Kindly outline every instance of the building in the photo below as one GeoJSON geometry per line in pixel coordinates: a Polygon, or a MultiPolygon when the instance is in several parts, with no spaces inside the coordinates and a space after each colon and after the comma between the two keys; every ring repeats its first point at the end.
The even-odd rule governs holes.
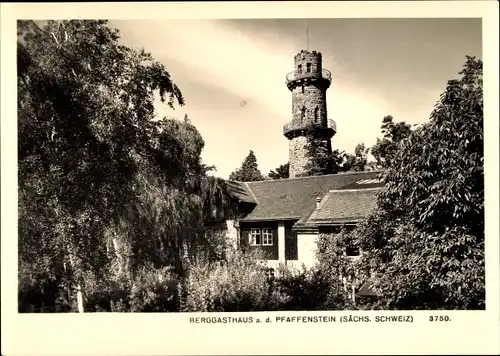
{"type": "MultiPolygon", "coordinates": [[[[380,172],[374,171],[324,175],[318,168],[322,168],[321,159],[331,154],[331,139],[336,133],[336,124],[327,118],[326,93],[331,81],[331,73],[322,68],[322,55],[318,52],[302,51],[295,56],[295,70],[287,75],[286,84],[292,95],[292,121],[284,125],[284,135],[289,141],[289,150],[290,178],[286,179],[251,182],[227,182],[231,193],[238,201],[240,216],[238,220],[228,221],[228,235],[237,246],[263,250],[269,267],[276,267],[280,264],[292,265],[298,268],[314,266],[315,261],[316,238],[322,232],[337,232],[344,226],[354,226],[374,207],[377,193],[383,185],[378,178],[380,172]]],[[[356,251],[346,246],[346,254],[356,256],[356,251]]]]}
{"type": "Polygon", "coordinates": [[[267,257],[267,265],[276,268],[280,263],[300,268],[304,265],[311,268],[315,262],[316,237],[322,232],[335,232],[346,226],[353,227],[373,208],[378,190],[383,186],[378,179],[379,171],[359,172],[252,182],[228,182],[234,196],[238,198],[241,214],[239,219],[228,223],[228,234],[238,246],[262,250],[267,257]]]}

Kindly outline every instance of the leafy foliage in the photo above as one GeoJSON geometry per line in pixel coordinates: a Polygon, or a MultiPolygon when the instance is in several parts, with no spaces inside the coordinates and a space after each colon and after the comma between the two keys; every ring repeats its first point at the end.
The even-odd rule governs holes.
{"type": "Polygon", "coordinates": [[[353,305],[352,296],[348,293],[357,292],[365,283],[371,281],[367,277],[369,273],[359,257],[348,256],[347,249],[354,249],[358,250],[357,241],[352,227],[344,227],[334,233],[321,232],[318,237],[318,246],[316,251],[316,255],[318,262],[318,268],[321,274],[327,280],[334,284],[341,284],[344,293],[338,293],[338,300],[342,301],[341,297],[343,297],[343,306],[347,309],[363,309],[367,307],[372,310],[372,306],[357,298],[356,304],[353,305]]]}
{"type": "Polygon", "coordinates": [[[288,162],[286,163],[281,165],[274,170],[271,170],[268,175],[270,179],[282,179],[289,178],[289,164],[288,162]]]}
{"type": "Polygon", "coordinates": [[[276,276],[270,276],[267,269],[261,261],[263,257],[261,252],[255,250],[251,251],[230,250],[225,260],[207,263],[204,259],[194,261],[188,277],[180,286],[181,311],[215,311],[224,312],[278,310],[341,310],[349,308],[351,304],[338,280],[330,279],[319,270],[309,269],[297,270],[281,264],[275,272],[276,276]]]}
{"type": "Polygon", "coordinates": [[[370,148],[361,143],[355,146],[354,155],[337,150],[329,151],[328,146],[325,141],[313,135],[308,136],[308,148],[309,154],[315,158],[308,163],[308,175],[316,175],[333,174],[350,171],[358,172],[383,168],[384,169],[388,167],[393,156],[398,148],[399,143],[411,133],[411,126],[403,122],[393,123],[393,116],[385,116],[382,121],[381,130],[383,135],[383,139],[377,138],[376,144],[370,148]],[[370,161],[368,155],[371,152],[376,161],[370,161]]]}
{"type": "Polygon", "coordinates": [[[394,123],[392,116],[388,115],[383,118],[381,127],[383,138],[377,138],[376,144],[369,150],[376,160],[378,167],[387,168],[390,164],[393,157],[395,155],[402,140],[408,137],[411,132],[411,126],[403,122],[394,123]]]}
{"type": "Polygon", "coordinates": [[[155,93],[172,108],[185,102],[180,90],[173,82],[164,65],[154,60],[149,53],[120,45],[118,31],[108,27],[105,21],[67,21],[49,21],[42,25],[29,21],[18,21],[18,64],[19,250],[20,279],[24,281],[19,287],[29,286],[43,294],[42,287],[50,281],[57,286],[51,289],[54,297],[58,290],[68,291],[71,297],[76,285],[85,287],[85,270],[95,273],[98,278],[105,277],[111,263],[118,262],[123,273],[140,269],[142,265],[153,263],[156,267],[175,266],[177,273],[182,272],[181,259],[184,247],[205,237],[200,233],[215,208],[226,212],[233,209],[223,181],[205,175],[210,168],[201,163],[200,156],[205,142],[191,122],[157,117],[154,108],[155,93]]]}
{"type": "Polygon", "coordinates": [[[327,141],[313,134],[310,134],[306,136],[307,138],[307,144],[306,149],[308,150],[308,154],[311,158],[307,164],[305,171],[306,175],[314,176],[328,174],[332,174],[334,169],[333,164],[333,158],[330,146],[327,141]]]}
{"type": "Polygon", "coordinates": [[[229,180],[245,182],[265,180],[258,168],[257,160],[254,153],[251,149],[248,155],[243,162],[241,168],[238,169],[232,172],[229,177],[229,180]]]}
{"type": "Polygon", "coordinates": [[[270,282],[265,268],[259,261],[263,257],[257,252],[230,251],[225,261],[210,262],[203,259],[194,261],[190,269],[190,273],[181,287],[183,297],[181,305],[181,311],[223,311],[227,312],[246,311],[273,310],[277,309],[287,301],[288,297],[278,290],[274,290],[270,282]]]}
{"type": "Polygon", "coordinates": [[[314,157],[307,164],[304,175],[312,176],[316,176],[330,174],[334,174],[348,170],[350,168],[344,164],[346,164],[346,155],[344,151],[332,150],[330,146],[326,140],[311,133],[307,135],[307,144],[306,148],[310,157],[314,157]]]}
{"type": "Polygon", "coordinates": [[[337,149],[336,149],[332,151],[331,160],[332,174],[340,173],[341,172],[345,172],[349,170],[349,166],[347,164],[347,154],[343,151],[341,151],[337,149]]]}
{"type": "Polygon", "coordinates": [[[401,144],[391,160],[391,164],[384,174],[385,188],[378,197],[377,209],[349,236],[357,242],[364,253],[361,258],[359,274],[374,281],[374,287],[380,294],[380,307],[404,309],[481,309],[485,308],[484,223],[483,113],[482,62],[468,56],[459,79],[449,81],[428,122],[415,130],[401,144]]]}
{"type": "Polygon", "coordinates": [[[369,148],[366,148],[364,143],[361,143],[355,146],[354,154],[346,154],[345,158],[344,171],[352,171],[359,172],[367,170],[369,148]]]}
{"type": "Polygon", "coordinates": [[[157,269],[152,266],[143,266],[132,274],[125,274],[121,273],[116,269],[110,269],[106,279],[98,278],[90,273],[86,273],[86,310],[92,312],[173,312],[178,311],[177,287],[178,281],[174,273],[168,268],[157,269]]]}
{"type": "Polygon", "coordinates": [[[287,302],[279,309],[284,310],[344,310],[351,307],[350,299],[347,296],[339,280],[331,277],[331,275],[321,270],[314,268],[310,269],[304,268],[300,271],[293,269],[282,267],[277,270],[280,277],[274,281],[274,285],[283,293],[288,296],[287,302]]]}

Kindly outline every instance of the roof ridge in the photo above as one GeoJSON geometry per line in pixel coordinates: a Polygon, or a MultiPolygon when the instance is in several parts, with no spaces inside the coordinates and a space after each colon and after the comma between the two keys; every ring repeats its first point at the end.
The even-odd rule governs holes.
{"type": "Polygon", "coordinates": [[[300,177],[291,178],[271,179],[264,180],[245,182],[246,183],[250,183],[271,182],[276,182],[290,180],[300,180],[330,176],[337,176],[354,175],[359,174],[376,173],[380,173],[384,171],[382,170],[375,170],[371,171],[351,172],[352,171],[341,173],[336,173],[323,175],[319,175],[300,177]]]}
{"type": "Polygon", "coordinates": [[[375,190],[380,190],[384,187],[381,186],[382,187],[359,188],[355,189],[337,189],[329,190],[329,193],[342,192],[353,192],[375,190]]]}
{"type": "Polygon", "coordinates": [[[259,204],[259,200],[257,198],[255,194],[252,190],[248,184],[248,182],[243,182],[245,186],[250,193],[250,194],[257,204],[259,204]]]}

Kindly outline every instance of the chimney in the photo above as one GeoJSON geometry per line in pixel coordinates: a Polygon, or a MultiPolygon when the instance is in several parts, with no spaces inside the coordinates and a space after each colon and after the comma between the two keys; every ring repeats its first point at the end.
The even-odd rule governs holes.
{"type": "Polygon", "coordinates": [[[317,197],[316,200],[316,207],[318,208],[320,204],[321,200],[321,197],[317,197]]]}

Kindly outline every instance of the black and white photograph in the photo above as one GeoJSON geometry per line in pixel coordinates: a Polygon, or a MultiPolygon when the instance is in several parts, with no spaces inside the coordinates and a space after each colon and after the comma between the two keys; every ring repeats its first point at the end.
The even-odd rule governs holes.
{"type": "Polygon", "coordinates": [[[483,21],[478,17],[364,18],[325,17],[185,19],[84,18],[76,15],[72,18],[17,18],[16,68],[17,168],[17,203],[17,314],[171,313],[185,315],[186,323],[209,324],[248,324],[271,318],[276,322],[326,323],[351,315],[351,321],[396,322],[409,317],[387,311],[436,311],[436,320],[449,321],[446,311],[483,311],[487,309],[485,226],[485,139],[483,95],[483,21]]]}
{"type": "Polygon", "coordinates": [[[132,21],[79,20],[18,22],[19,245],[19,312],[134,312],[320,310],[365,309],[485,309],[483,127],[481,21],[477,19],[264,19],[260,20],[132,21]],[[202,36],[218,39],[200,44],[202,36]]]}

